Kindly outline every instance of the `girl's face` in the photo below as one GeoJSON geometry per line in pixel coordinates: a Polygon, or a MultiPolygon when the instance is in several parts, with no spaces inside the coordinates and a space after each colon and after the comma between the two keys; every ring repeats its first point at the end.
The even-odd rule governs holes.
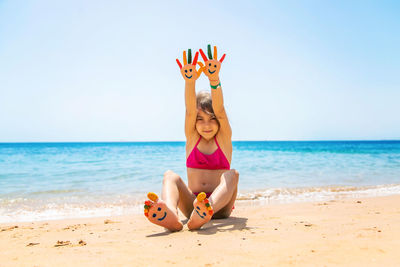
{"type": "Polygon", "coordinates": [[[218,132],[219,128],[219,126],[216,117],[212,115],[209,115],[200,109],[198,109],[197,117],[196,122],[196,129],[201,136],[207,140],[211,139],[218,132]]]}

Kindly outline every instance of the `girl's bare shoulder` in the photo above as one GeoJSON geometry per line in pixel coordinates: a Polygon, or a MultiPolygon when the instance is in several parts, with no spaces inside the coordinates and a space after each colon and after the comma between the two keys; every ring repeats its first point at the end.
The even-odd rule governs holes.
{"type": "Polygon", "coordinates": [[[187,157],[189,154],[193,149],[197,142],[200,137],[200,136],[197,131],[192,135],[188,136],[186,140],[186,151],[187,157]]]}
{"type": "Polygon", "coordinates": [[[232,152],[232,141],[230,136],[225,136],[218,133],[217,132],[216,139],[218,143],[225,155],[229,158],[231,158],[232,152]]]}

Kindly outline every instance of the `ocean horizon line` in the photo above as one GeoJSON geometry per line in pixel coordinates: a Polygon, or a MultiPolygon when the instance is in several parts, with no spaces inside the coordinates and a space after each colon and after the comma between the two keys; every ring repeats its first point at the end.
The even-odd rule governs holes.
{"type": "MultiPolygon", "coordinates": [[[[153,141],[155,140],[147,141],[140,140],[138,141],[26,141],[0,142],[0,144],[65,144],[85,144],[85,143],[89,144],[110,143],[110,144],[115,143],[184,143],[187,141],[181,140],[167,140],[159,141],[161,140],[153,141]]],[[[400,139],[318,139],[296,140],[274,140],[232,140],[232,142],[400,142],[400,139]]]]}

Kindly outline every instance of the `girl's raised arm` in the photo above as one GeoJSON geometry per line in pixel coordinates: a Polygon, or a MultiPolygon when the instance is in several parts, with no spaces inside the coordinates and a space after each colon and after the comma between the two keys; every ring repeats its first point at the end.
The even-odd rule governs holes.
{"type": "Polygon", "coordinates": [[[203,64],[197,61],[198,57],[198,52],[196,52],[195,56],[192,63],[192,58],[191,49],[188,49],[188,55],[186,55],[186,51],[183,51],[183,66],[177,58],[176,60],[178,65],[180,69],[182,76],[185,80],[185,103],[186,107],[185,118],[185,134],[187,139],[194,135],[195,131],[196,131],[195,127],[197,112],[196,102],[195,83],[198,78],[203,70],[203,64]],[[196,71],[196,64],[198,63],[200,65],[200,69],[196,71]]]}
{"type": "Polygon", "coordinates": [[[208,58],[204,53],[202,49],[200,49],[200,53],[202,57],[205,62],[205,67],[204,71],[205,75],[209,78],[211,88],[212,104],[214,112],[220,124],[220,135],[224,141],[231,141],[232,131],[225,110],[224,106],[222,89],[221,84],[219,77],[219,73],[221,66],[221,64],[225,58],[225,53],[218,62],[217,55],[217,48],[218,47],[214,46],[214,56],[211,50],[211,45],[208,45],[208,58]]]}

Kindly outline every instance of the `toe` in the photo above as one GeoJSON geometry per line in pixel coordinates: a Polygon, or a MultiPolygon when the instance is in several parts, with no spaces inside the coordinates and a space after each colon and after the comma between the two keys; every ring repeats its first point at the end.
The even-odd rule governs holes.
{"type": "Polygon", "coordinates": [[[213,215],[213,209],[207,197],[205,192],[202,192],[198,194],[197,198],[197,202],[198,206],[202,206],[203,208],[203,212],[204,212],[211,216],[213,215]]]}

